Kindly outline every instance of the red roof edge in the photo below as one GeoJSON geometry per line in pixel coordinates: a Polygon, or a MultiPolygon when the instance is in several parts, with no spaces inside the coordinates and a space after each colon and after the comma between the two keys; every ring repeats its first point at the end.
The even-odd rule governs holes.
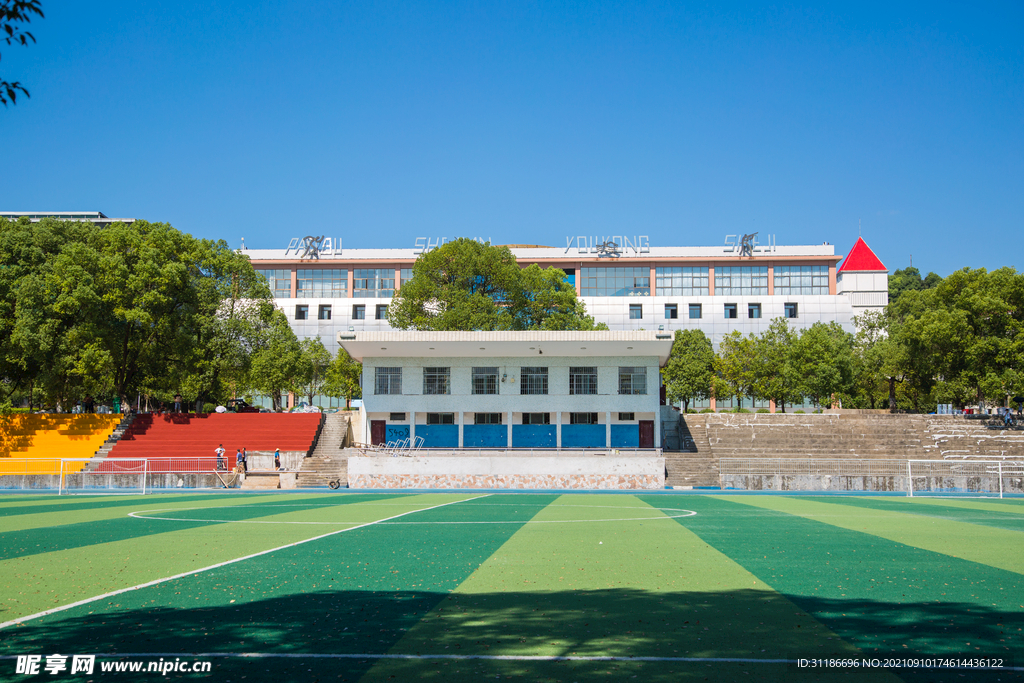
{"type": "Polygon", "coordinates": [[[837,272],[854,271],[888,271],[884,265],[860,236],[857,241],[843,262],[837,272]]]}

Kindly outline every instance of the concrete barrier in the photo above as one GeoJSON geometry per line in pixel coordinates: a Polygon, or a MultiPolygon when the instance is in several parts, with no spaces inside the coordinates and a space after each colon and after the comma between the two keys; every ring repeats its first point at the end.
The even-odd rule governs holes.
{"type": "Polygon", "coordinates": [[[531,456],[476,457],[458,456],[390,457],[369,456],[348,458],[349,488],[396,489],[420,488],[445,489],[664,489],[665,466],[663,457],[545,457],[531,456]]]}

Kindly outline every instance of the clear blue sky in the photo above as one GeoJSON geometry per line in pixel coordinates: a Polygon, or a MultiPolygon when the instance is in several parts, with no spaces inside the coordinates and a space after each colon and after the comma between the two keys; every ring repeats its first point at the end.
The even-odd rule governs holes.
{"type": "Polygon", "coordinates": [[[667,3],[233,2],[44,2],[45,19],[32,23],[38,43],[28,48],[0,46],[0,76],[27,84],[32,97],[0,111],[0,137],[5,155],[0,210],[91,210],[170,223],[195,235],[266,248],[285,245],[290,236],[325,233],[342,237],[345,247],[411,247],[415,236],[484,236],[498,243],[564,244],[565,234],[648,234],[652,245],[716,245],[730,232],[774,233],[779,244],[834,243],[842,254],[853,245],[861,219],[864,237],[890,269],[913,265],[945,275],[958,267],[1022,266],[1024,169],[1024,4],[826,3],[819,7],[667,3]]]}

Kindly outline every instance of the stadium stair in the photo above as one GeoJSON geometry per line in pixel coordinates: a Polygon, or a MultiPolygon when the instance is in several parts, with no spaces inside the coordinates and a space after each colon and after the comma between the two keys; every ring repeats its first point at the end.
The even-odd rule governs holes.
{"type": "Polygon", "coordinates": [[[339,412],[326,415],[316,448],[303,462],[297,478],[297,487],[303,488],[327,486],[330,481],[340,480],[343,486],[347,486],[347,456],[342,449],[350,442],[350,414],[339,412]]]}
{"type": "MultiPolygon", "coordinates": [[[[105,462],[116,459],[135,458],[176,458],[190,465],[198,458],[202,458],[200,470],[212,470],[216,468],[215,449],[222,443],[225,449],[225,467],[229,470],[235,466],[235,451],[244,446],[249,453],[272,453],[276,449],[286,452],[307,454],[311,451],[323,416],[317,413],[282,414],[241,413],[213,413],[209,414],[139,414],[128,429],[108,453],[105,462]]],[[[155,460],[150,463],[150,471],[178,471],[183,463],[155,460]]],[[[103,472],[104,464],[100,463],[98,470],[103,472]]]]}
{"type": "Polygon", "coordinates": [[[1003,427],[972,417],[876,413],[848,414],[769,414],[720,413],[684,415],[679,424],[681,451],[666,453],[666,486],[715,486],[719,485],[718,464],[719,458],[802,458],[856,460],[883,459],[939,459],[1024,461],[1024,429],[1003,427]]]}
{"type": "Polygon", "coordinates": [[[55,474],[60,472],[59,459],[83,459],[82,463],[65,463],[64,473],[81,471],[88,463],[83,460],[94,457],[98,448],[108,439],[123,416],[116,414],[17,414],[0,417],[0,459],[38,459],[39,463],[7,463],[11,472],[17,470],[31,474],[55,474]]]}

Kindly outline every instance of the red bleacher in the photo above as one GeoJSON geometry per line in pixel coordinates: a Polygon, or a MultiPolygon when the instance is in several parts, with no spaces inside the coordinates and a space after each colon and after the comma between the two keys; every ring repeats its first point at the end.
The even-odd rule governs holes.
{"type": "MultiPolygon", "coordinates": [[[[213,413],[207,414],[140,414],[107,456],[107,460],[150,458],[150,471],[181,471],[181,465],[166,459],[191,460],[202,458],[200,470],[213,470],[216,466],[215,449],[223,443],[227,470],[234,467],[236,450],[245,447],[249,453],[257,451],[308,451],[312,444],[322,417],[316,413],[281,414],[271,413],[213,413]]],[[[97,470],[104,471],[102,465],[97,470]]]]}

